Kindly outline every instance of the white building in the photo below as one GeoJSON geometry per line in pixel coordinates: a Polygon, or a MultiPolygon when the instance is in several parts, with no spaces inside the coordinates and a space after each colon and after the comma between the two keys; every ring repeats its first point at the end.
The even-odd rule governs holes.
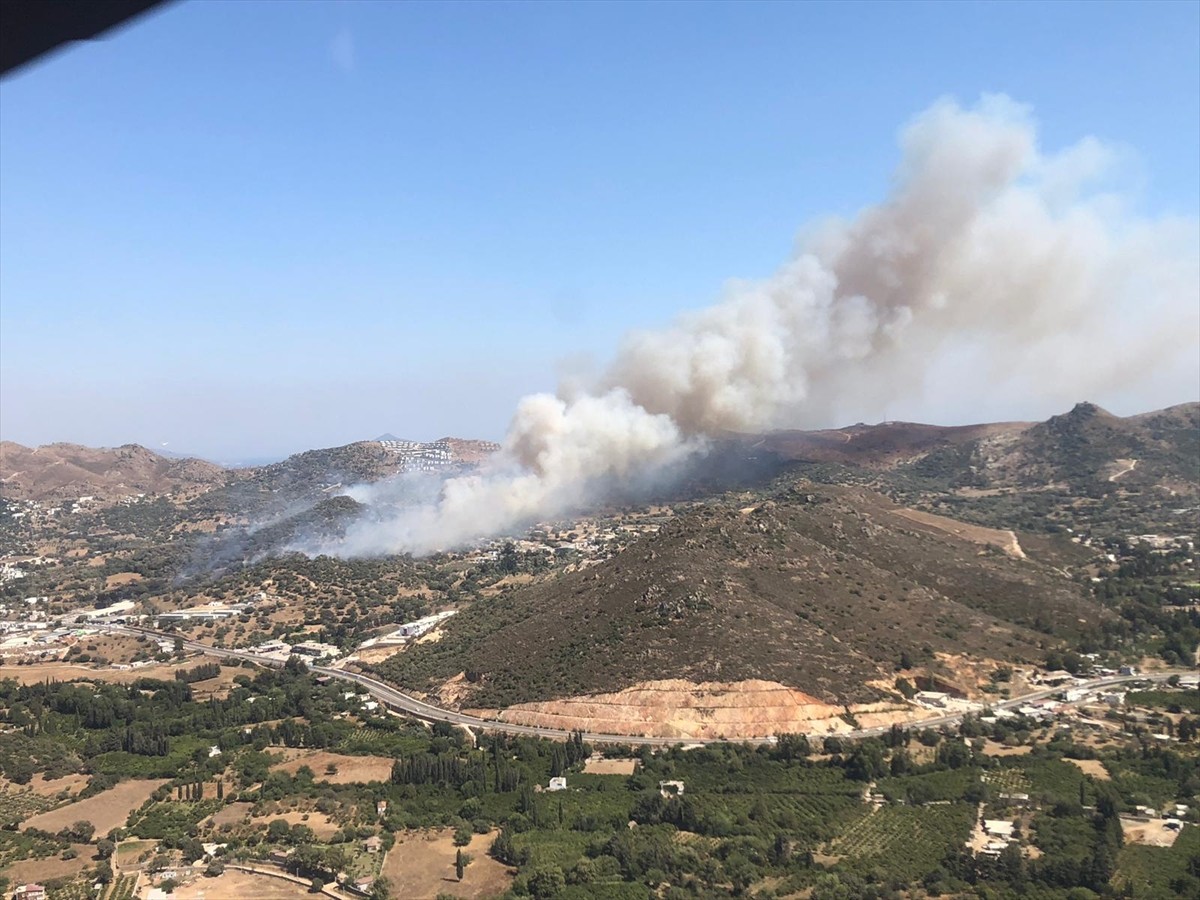
{"type": "Polygon", "coordinates": [[[677,796],[684,794],[684,782],[676,780],[665,780],[659,782],[660,794],[664,797],[677,796]]]}
{"type": "Polygon", "coordinates": [[[984,820],[984,831],[988,836],[1009,841],[1014,840],[1014,835],[1015,823],[1004,820],[984,820]]]}

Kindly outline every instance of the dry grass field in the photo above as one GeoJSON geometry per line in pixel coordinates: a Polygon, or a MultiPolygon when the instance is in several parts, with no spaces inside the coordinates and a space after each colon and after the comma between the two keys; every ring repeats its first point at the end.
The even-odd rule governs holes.
{"type": "Polygon", "coordinates": [[[302,824],[312,829],[318,839],[323,840],[327,839],[339,830],[339,826],[325,815],[316,811],[307,811],[291,810],[286,812],[270,814],[250,819],[251,823],[264,829],[273,821],[277,819],[284,819],[289,825],[302,824]]]}
{"type": "Polygon", "coordinates": [[[56,878],[73,876],[94,865],[95,848],[87,845],[78,844],[73,846],[78,855],[74,859],[64,860],[57,856],[44,859],[27,859],[13,863],[2,873],[14,884],[42,881],[56,878]]]}
{"type": "Polygon", "coordinates": [[[135,572],[125,572],[123,573],[118,573],[107,576],[105,582],[105,589],[109,590],[120,586],[138,582],[143,580],[143,576],[135,572]]]}
{"type": "Polygon", "coordinates": [[[990,756],[1003,757],[1027,755],[1033,748],[1027,745],[1009,746],[988,740],[985,745],[985,753],[990,756]]]}
{"type": "Polygon", "coordinates": [[[311,751],[296,755],[288,754],[291,758],[271,768],[294,775],[302,766],[308,766],[314,773],[315,781],[336,784],[377,781],[386,782],[390,779],[393,762],[391,758],[375,756],[354,756],[322,751],[311,751]],[[330,765],[336,767],[336,772],[330,775],[327,770],[330,765]]]}
{"type": "Polygon", "coordinates": [[[453,843],[453,831],[448,829],[433,831],[422,831],[397,834],[395,844],[384,860],[382,874],[391,880],[393,896],[414,900],[432,900],[441,894],[473,900],[501,896],[512,883],[512,876],[505,866],[488,856],[487,852],[498,832],[474,836],[470,845],[463,850],[473,858],[466,869],[462,883],[455,879],[456,848],[453,843]]]}
{"type": "Polygon", "coordinates": [[[130,867],[149,860],[152,856],[157,846],[157,840],[126,840],[119,844],[116,853],[116,864],[118,868],[130,867]]]}
{"type": "Polygon", "coordinates": [[[609,775],[633,775],[639,760],[634,759],[605,759],[592,757],[585,761],[584,771],[586,774],[609,775]]]}
{"type": "Polygon", "coordinates": [[[251,900],[310,900],[315,896],[305,886],[280,878],[234,870],[228,870],[216,878],[200,877],[176,888],[172,895],[175,900],[251,900]]]}
{"type": "MultiPolygon", "coordinates": [[[[37,684],[46,681],[60,681],[93,680],[111,683],[127,684],[142,678],[170,680],[174,678],[174,672],[180,666],[170,665],[154,665],[132,669],[121,670],[109,668],[98,668],[87,665],[62,663],[45,663],[25,666],[4,666],[3,673],[5,678],[12,678],[22,685],[37,684]]],[[[194,662],[190,661],[182,667],[189,668],[194,662]]]]}
{"type": "Polygon", "coordinates": [[[1084,774],[1089,775],[1099,780],[1107,781],[1111,780],[1108,772],[1100,760],[1068,759],[1064,760],[1078,767],[1084,774]]]}
{"type": "MultiPolygon", "coordinates": [[[[29,787],[35,794],[46,797],[54,797],[65,791],[71,794],[77,793],[85,787],[89,780],[89,776],[80,774],[71,774],[60,778],[47,780],[41,777],[36,777],[30,782],[29,787]]],[[[0,784],[7,784],[5,780],[0,780],[0,784]]]]}
{"type": "Polygon", "coordinates": [[[165,784],[167,780],[137,780],[124,782],[109,790],[88,798],[30,818],[24,823],[24,827],[31,827],[54,833],[78,821],[87,821],[92,823],[99,838],[115,828],[124,826],[130,812],[146,801],[158,786],[165,784]]]}
{"type": "Polygon", "coordinates": [[[235,802],[225,805],[207,820],[208,824],[214,827],[219,827],[226,824],[237,824],[250,818],[250,811],[254,805],[246,802],[235,802]]]}

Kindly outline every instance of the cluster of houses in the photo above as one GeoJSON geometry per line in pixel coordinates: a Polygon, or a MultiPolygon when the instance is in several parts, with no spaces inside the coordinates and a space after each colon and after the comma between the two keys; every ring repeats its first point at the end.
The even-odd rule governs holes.
{"type": "Polygon", "coordinates": [[[341,650],[337,646],[325,643],[313,641],[306,641],[293,644],[289,644],[281,640],[273,639],[249,648],[246,652],[259,656],[283,662],[292,656],[299,656],[314,660],[326,658],[335,658],[341,656],[341,650]]]}
{"type": "Polygon", "coordinates": [[[1143,821],[1147,822],[1158,819],[1162,819],[1162,827],[1170,831],[1180,831],[1189,812],[1189,805],[1176,803],[1169,806],[1160,811],[1148,806],[1139,805],[1135,807],[1135,814],[1132,818],[1138,821],[1143,821]]]}
{"type": "Polygon", "coordinates": [[[2,621],[0,625],[0,656],[44,661],[59,660],[72,645],[87,637],[99,633],[93,628],[62,627],[47,628],[45,623],[40,621],[2,621]]]}
{"type": "Polygon", "coordinates": [[[252,608],[252,604],[246,603],[225,604],[211,603],[184,609],[161,613],[156,616],[158,623],[162,625],[173,623],[217,621],[231,618],[243,614],[252,608]]]}
{"type": "Polygon", "coordinates": [[[17,580],[26,577],[26,572],[18,566],[7,564],[0,564],[0,583],[17,580]]]}
{"type": "Polygon", "coordinates": [[[401,458],[404,471],[419,472],[430,472],[445,468],[454,464],[455,458],[448,441],[421,442],[404,440],[383,440],[379,442],[387,450],[401,458]]]}
{"type": "Polygon", "coordinates": [[[920,691],[913,695],[912,700],[915,704],[926,709],[960,713],[974,712],[982,709],[982,704],[953,696],[947,692],[933,691],[920,691]]]}
{"type": "Polygon", "coordinates": [[[395,631],[379,637],[369,639],[361,644],[359,649],[365,649],[379,645],[403,644],[430,632],[442,622],[456,614],[458,610],[446,610],[400,625],[395,631]]]}

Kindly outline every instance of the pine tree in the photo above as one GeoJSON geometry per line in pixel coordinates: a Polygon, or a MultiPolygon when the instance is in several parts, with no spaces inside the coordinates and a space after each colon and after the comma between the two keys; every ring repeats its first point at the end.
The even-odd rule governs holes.
{"type": "Polygon", "coordinates": [[[456,860],[455,867],[457,880],[461,882],[464,874],[464,867],[462,850],[460,848],[456,854],[456,860]]]}

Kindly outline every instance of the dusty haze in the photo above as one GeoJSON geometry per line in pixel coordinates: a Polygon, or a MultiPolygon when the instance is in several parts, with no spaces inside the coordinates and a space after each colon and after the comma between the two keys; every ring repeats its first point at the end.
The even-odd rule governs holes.
{"type": "MultiPolygon", "coordinates": [[[[478,474],[447,480],[437,501],[362,519],[336,544],[304,549],[342,555],[433,551],[504,533],[593,503],[615,484],[652,479],[704,449],[706,436],[717,433],[824,424],[844,411],[882,410],[899,398],[957,380],[1069,402],[1172,372],[1200,371],[1200,229],[1194,219],[1138,219],[1121,196],[1093,188],[1107,173],[1116,155],[1091,138],[1054,155],[1042,153],[1030,111],[999,95],[968,109],[942,100],[915,118],[901,133],[902,156],[889,197],[847,222],[831,221],[809,229],[792,259],[764,281],[732,283],[719,303],[686,315],[667,328],[629,335],[608,370],[588,384],[564,384],[556,395],[534,394],[519,402],[501,452],[478,474]]],[[[355,496],[368,502],[385,488],[357,488],[355,496]]]]}

